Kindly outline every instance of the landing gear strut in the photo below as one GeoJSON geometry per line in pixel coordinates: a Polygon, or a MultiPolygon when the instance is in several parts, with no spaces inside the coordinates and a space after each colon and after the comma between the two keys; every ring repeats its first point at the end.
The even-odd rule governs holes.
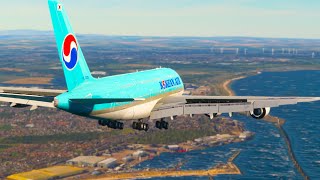
{"type": "Polygon", "coordinates": [[[148,131],[149,127],[149,125],[140,121],[136,122],[133,122],[132,127],[132,128],[140,131],[145,130],[143,131],[148,131]]]}
{"type": "Polygon", "coordinates": [[[110,120],[99,120],[98,123],[99,125],[104,126],[108,126],[109,128],[116,129],[121,129],[121,131],[124,127],[124,124],[121,122],[110,120]]]}
{"type": "Polygon", "coordinates": [[[164,119],[159,120],[161,121],[156,121],[155,127],[159,129],[163,129],[167,130],[169,127],[169,123],[165,121],[164,120],[164,119]]]}

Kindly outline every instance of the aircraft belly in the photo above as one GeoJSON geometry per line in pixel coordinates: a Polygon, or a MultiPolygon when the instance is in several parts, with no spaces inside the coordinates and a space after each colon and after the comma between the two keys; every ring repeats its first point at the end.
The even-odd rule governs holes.
{"type": "Polygon", "coordinates": [[[155,105],[160,99],[158,99],[153,101],[152,101],[138,105],[133,107],[134,109],[134,118],[132,119],[138,119],[145,118],[150,116],[151,112],[155,105]]]}
{"type": "Polygon", "coordinates": [[[135,108],[132,107],[128,108],[116,111],[110,112],[94,115],[94,117],[98,117],[101,118],[114,120],[127,119],[133,119],[134,115],[134,109],[135,108]]]}
{"type": "Polygon", "coordinates": [[[92,115],[95,117],[107,119],[116,120],[127,120],[140,119],[149,117],[151,112],[155,105],[159,100],[160,99],[157,99],[155,100],[141,104],[124,109],[111,112],[108,112],[100,114],[92,115]]]}

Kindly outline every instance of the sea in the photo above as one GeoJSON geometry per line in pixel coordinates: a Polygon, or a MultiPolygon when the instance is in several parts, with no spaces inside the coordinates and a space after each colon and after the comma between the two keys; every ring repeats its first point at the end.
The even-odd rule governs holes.
{"type": "MultiPolygon", "coordinates": [[[[207,148],[202,150],[197,150],[184,153],[164,153],[157,157],[151,160],[145,161],[134,167],[139,169],[156,168],[166,168],[175,167],[177,164],[182,163],[181,170],[187,170],[208,169],[219,163],[224,162],[232,155],[232,151],[239,150],[241,151],[240,155],[235,159],[234,163],[238,166],[242,173],[241,175],[220,175],[213,178],[218,179],[304,179],[295,167],[289,156],[286,144],[278,129],[271,123],[242,116],[236,114],[232,117],[244,123],[247,130],[254,132],[255,135],[253,139],[245,142],[207,148]]],[[[303,103],[295,105],[283,106],[271,109],[271,115],[285,119],[286,123],[283,127],[287,133],[291,142],[295,156],[300,165],[306,174],[312,179],[320,179],[320,102],[314,102],[312,103],[303,103]]],[[[237,95],[272,96],[320,96],[320,71],[293,71],[289,72],[263,72],[260,74],[235,81],[230,85],[237,95]]],[[[203,177],[176,177],[152,178],[153,179],[209,179],[208,175],[203,177]]]]}

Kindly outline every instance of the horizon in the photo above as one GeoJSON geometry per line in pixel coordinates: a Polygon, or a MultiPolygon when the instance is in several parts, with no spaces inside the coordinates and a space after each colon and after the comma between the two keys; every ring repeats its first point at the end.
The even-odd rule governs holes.
{"type": "MultiPolygon", "coordinates": [[[[258,0],[231,0],[226,2],[221,0],[206,0],[202,1],[190,0],[164,0],[160,1],[136,0],[114,0],[104,1],[100,0],[84,1],[69,0],[63,2],[67,11],[74,30],[78,34],[96,34],[116,36],[138,36],[175,37],[179,36],[186,37],[251,37],[274,38],[315,39],[320,39],[320,24],[316,23],[320,16],[318,9],[320,2],[315,0],[311,0],[306,3],[296,0],[272,0],[268,1],[258,0]]],[[[2,24],[1,30],[11,30],[30,29],[47,31],[52,30],[51,22],[49,14],[46,0],[31,0],[25,1],[14,0],[1,3],[5,7],[0,13],[0,17],[2,24]]]]}
{"type": "MultiPolygon", "coordinates": [[[[222,36],[224,35],[218,36],[183,36],[175,35],[177,36],[163,35],[127,35],[107,34],[87,33],[79,33],[75,32],[75,35],[86,36],[86,35],[90,36],[91,35],[96,36],[100,36],[119,37],[140,37],[159,38],[245,38],[264,39],[275,39],[292,40],[296,39],[297,40],[320,40],[320,36],[319,38],[306,38],[286,37],[269,37],[249,36],[222,36]]],[[[24,33],[29,32],[35,32],[52,33],[50,34],[54,35],[54,32],[51,30],[46,30],[28,29],[14,29],[10,30],[0,30],[0,36],[7,35],[14,35],[13,31],[14,32],[20,32],[24,33]],[[5,33],[9,33],[10,34],[5,34],[5,33]]],[[[26,35],[28,34],[24,34],[22,35],[26,35]]]]}

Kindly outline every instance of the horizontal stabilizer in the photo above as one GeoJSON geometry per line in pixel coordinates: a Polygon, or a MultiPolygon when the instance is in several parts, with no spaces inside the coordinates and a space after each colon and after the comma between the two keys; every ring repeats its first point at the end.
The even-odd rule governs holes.
{"type": "Polygon", "coordinates": [[[50,96],[54,97],[59,95],[65,92],[66,92],[66,90],[62,90],[48,89],[30,88],[14,87],[0,87],[0,93],[20,94],[26,95],[43,96],[50,96]]]}
{"type": "MultiPolygon", "coordinates": [[[[54,108],[53,99],[52,97],[48,97],[34,96],[28,95],[10,94],[0,93],[0,102],[7,102],[11,103],[10,107],[25,107],[29,106],[40,107],[47,107],[54,108]]],[[[34,109],[33,107],[32,109],[34,109]]]]}
{"type": "Polygon", "coordinates": [[[70,99],[70,101],[74,103],[91,104],[102,104],[107,103],[124,102],[141,101],[146,100],[143,98],[84,98],[82,99],[70,99]]]}

